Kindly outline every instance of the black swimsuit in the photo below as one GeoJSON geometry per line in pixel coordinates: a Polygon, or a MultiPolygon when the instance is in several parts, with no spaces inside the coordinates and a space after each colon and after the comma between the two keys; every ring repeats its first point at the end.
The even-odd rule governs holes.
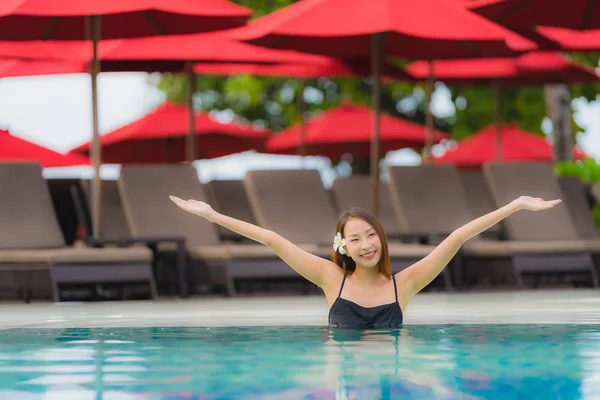
{"type": "Polygon", "coordinates": [[[395,298],[396,302],[372,307],[363,307],[349,300],[341,298],[341,295],[347,275],[344,276],[339,293],[329,312],[329,326],[333,328],[366,329],[389,328],[396,328],[401,326],[403,321],[403,316],[401,308],[397,298],[397,290],[395,278],[392,278],[394,286],[395,298]]]}

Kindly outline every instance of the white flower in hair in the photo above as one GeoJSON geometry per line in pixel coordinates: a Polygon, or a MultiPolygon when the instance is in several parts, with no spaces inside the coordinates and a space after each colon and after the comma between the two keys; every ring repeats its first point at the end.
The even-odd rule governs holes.
{"type": "Polygon", "coordinates": [[[338,232],[334,238],[334,243],[333,245],[334,251],[338,251],[342,255],[346,254],[346,243],[345,239],[342,238],[341,233],[338,232]]]}

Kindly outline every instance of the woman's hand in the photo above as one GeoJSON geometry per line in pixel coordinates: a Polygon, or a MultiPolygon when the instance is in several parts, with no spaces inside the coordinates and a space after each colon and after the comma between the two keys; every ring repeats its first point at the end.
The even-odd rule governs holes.
{"type": "Polygon", "coordinates": [[[210,205],[204,202],[196,201],[191,199],[187,201],[174,196],[169,196],[170,199],[181,208],[186,211],[197,215],[202,217],[207,218],[212,215],[214,211],[210,205]]]}
{"type": "Polygon", "coordinates": [[[535,198],[527,196],[521,196],[513,201],[513,204],[515,204],[521,209],[535,211],[544,210],[549,209],[562,202],[563,201],[559,199],[548,201],[546,201],[540,198],[535,198]]]}

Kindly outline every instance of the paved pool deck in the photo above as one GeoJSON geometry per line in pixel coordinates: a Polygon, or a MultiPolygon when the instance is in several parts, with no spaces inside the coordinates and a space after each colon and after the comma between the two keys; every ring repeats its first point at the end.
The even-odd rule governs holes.
{"type": "MultiPolygon", "coordinates": [[[[0,303],[0,329],[21,328],[113,327],[172,326],[243,326],[310,325],[325,326],[327,322],[327,304],[323,295],[303,296],[276,296],[225,298],[219,296],[184,299],[167,298],[154,301],[101,302],[97,303],[64,303],[36,302],[29,304],[14,302],[0,303]]],[[[556,290],[490,292],[482,293],[420,293],[413,300],[405,312],[404,324],[600,324],[600,290],[556,290]]]]}

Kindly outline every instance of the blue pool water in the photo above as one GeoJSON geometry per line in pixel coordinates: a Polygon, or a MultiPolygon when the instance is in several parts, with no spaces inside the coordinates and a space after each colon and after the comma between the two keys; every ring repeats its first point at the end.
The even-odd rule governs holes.
{"type": "Polygon", "coordinates": [[[0,331],[0,399],[240,399],[443,399],[600,399],[600,325],[472,325],[408,326],[392,331],[331,331],[327,328],[307,327],[194,328],[164,327],[157,328],[49,329],[16,329],[0,331]]]}

